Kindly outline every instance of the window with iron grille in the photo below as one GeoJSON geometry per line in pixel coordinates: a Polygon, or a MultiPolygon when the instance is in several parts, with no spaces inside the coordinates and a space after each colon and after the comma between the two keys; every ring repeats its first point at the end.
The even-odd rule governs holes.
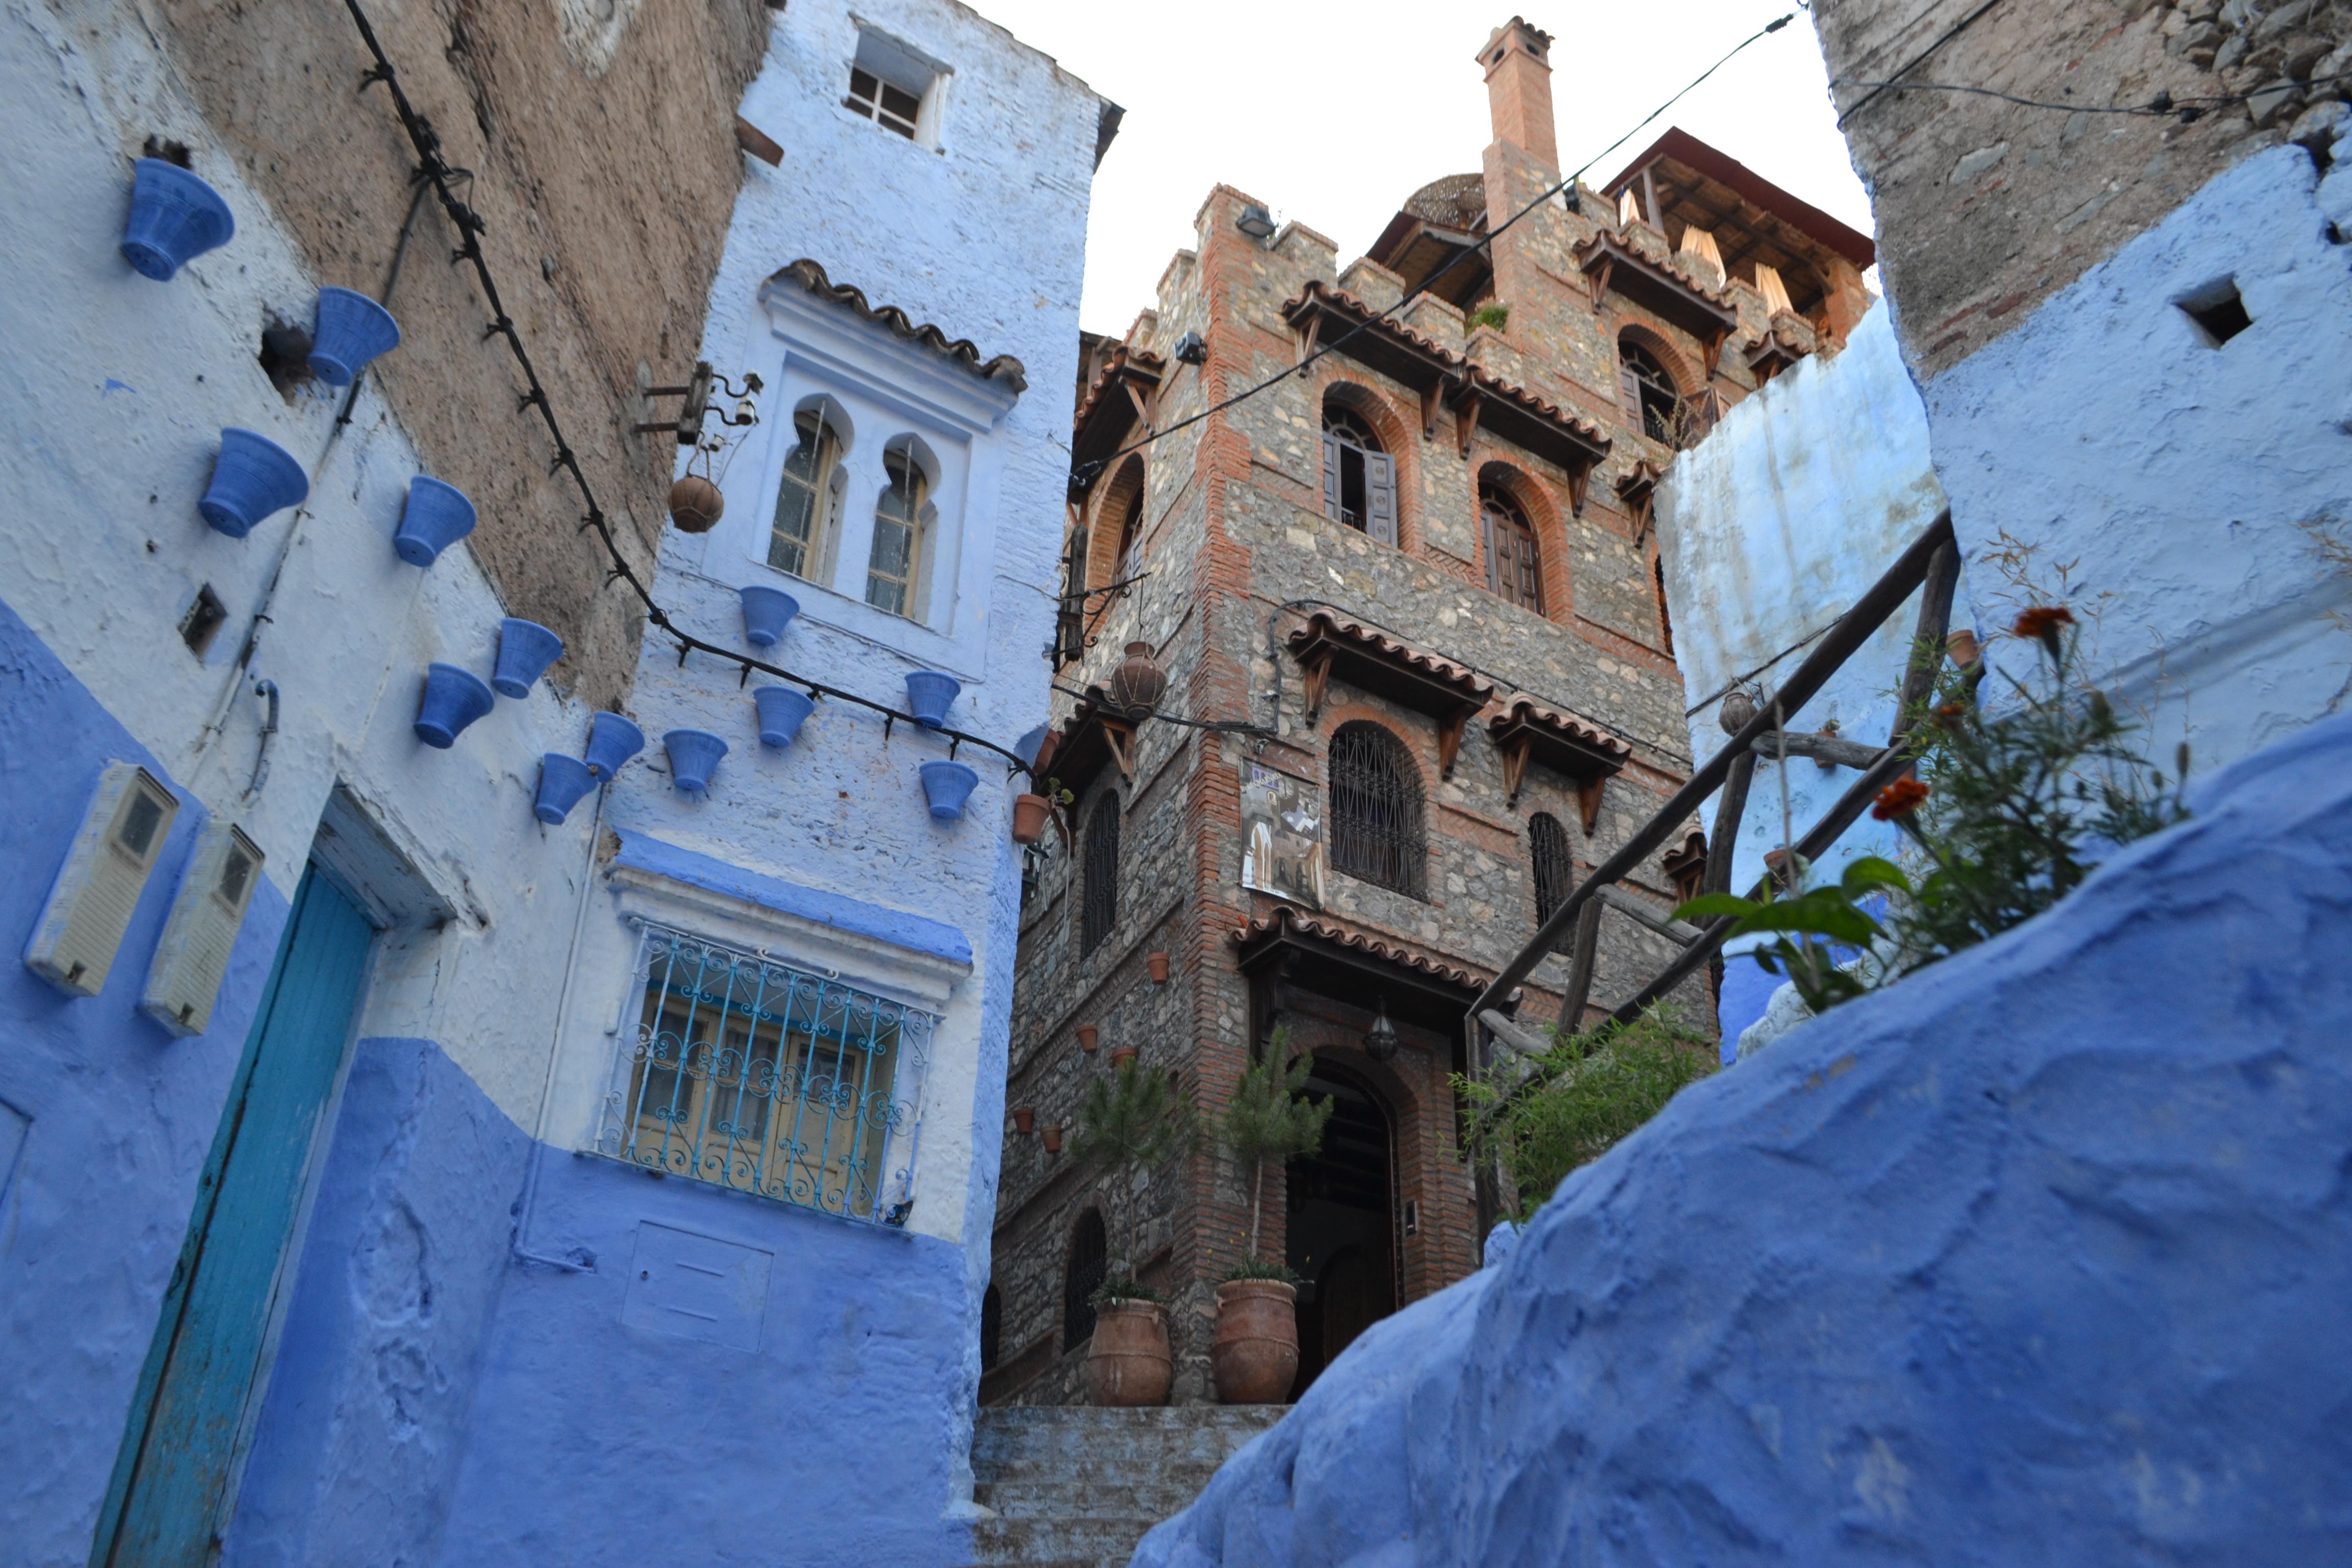
{"type": "Polygon", "coordinates": [[[903,1225],[909,1211],[921,1090],[936,1016],[766,956],[646,922],[636,973],[643,992],[637,1028],[619,1054],[598,1140],[599,1152],[647,1169],[871,1223],[903,1225]]]}
{"type": "MultiPolygon", "coordinates": [[[[1575,885],[1575,871],[1570,839],[1557,818],[1547,813],[1538,812],[1529,818],[1528,830],[1538,925],[1541,925],[1568,899],[1575,885]]],[[[1573,933],[1564,933],[1555,946],[1559,952],[1567,950],[1573,933]]]]}
{"type": "Polygon", "coordinates": [[[1342,724],[1333,736],[1328,753],[1330,859],[1335,869],[1419,899],[1425,897],[1426,864],[1423,795],[1420,769],[1404,742],[1384,727],[1367,721],[1342,724]]]}
{"type": "Polygon", "coordinates": [[[1081,956],[1090,953],[1108,937],[1117,922],[1119,836],[1119,803],[1116,793],[1105,793],[1089,818],[1084,842],[1081,900],[1081,956]]]}
{"type": "Polygon", "coordinates": [[[1543,613],[1539,557],[1534,530],[1523,509],[1503,488],[1491,482],[1481,482],[1480,500],[1487,536],[1489,588],[1507,600],[1539,614],[1543,613]]]}
{"type": "Polygon", "coordinates": [[[1091,1298],[1108,1279],[1107,1233],[1099,1211],[1089,1209],[1081,1216],[1074,1231],[1069,1250],[1064,1287],[1063,1351],[1069,1352],[1087,1342],[1096,1329],[1097,1314],[1091,1298]]]}

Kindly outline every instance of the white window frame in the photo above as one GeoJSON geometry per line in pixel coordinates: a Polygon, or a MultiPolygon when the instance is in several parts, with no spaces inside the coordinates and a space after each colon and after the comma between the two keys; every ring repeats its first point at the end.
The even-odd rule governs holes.
{"type": "Polygon", "coordinates": [[[996,514],[1003,464],[1001,425],[1019,393],[834,301],[816,297],[792,277],[777,277],[763,284],[760,297],[768,331],[752,342],[742,368],[761,374],[777,413],[751,436],[720,482],[726,503],[721,522],[709,533],[676,542],[683,564],[730,588],[756,584],[782,587],[800,600],[802,618],[901,651],[932,668],[975,679],[986,668],[985,608],[996,543],[996,514]],[[797,577],[768,564],[767,554],[784,462],[798,440],[790,412],[819,395],[828,400],[843,446],[841,502],[822,580],[797,577]],[[926,562],[909,614],[902,617],[865,602],[876,506],[888,480],[883,459],[887,448],[907,435],[919,439],[937,467],[927,500],[926,562]]]}
{"type": "MultiPolygon", "coordinates": [[[[853,15],[857,42],[852,56],[841,68],[842,110],[901,141],[936,152],[941,150],[940,129],[953,68],[903,38],[853,15]],[[902,133],[852,102],[850,71],[860,71],[918,99],[918,109],[911,135],[902,133]]],[[[879,108],[878,88],[875,105],[879,108]]]]}
{"type": "Polygon", "coordinates": [[[643,868],[616,863],[609,872],[631,961],[610,1030],[611,1054],[598,1070],[598,1091],[588,1151],[614,1160],[628,1158],[629,1099],[636,1065],[648,965],[669,933],[848,987],[908,1009],[925,1023],[901,1041],[891,1097],[900,1121],[883,1151],[887,1166],[874,1173],[876,1199],[871,1215],[847,1214],[811,1203],[752,1193],[724,1181],[697,1178],[718,1192],[765,1197],[782,1206],[866,1226],[891,1226],[890,1214],[899,1205],[897,1225],[933,1232],[941,1216],[910,1215],[928,1184],[921,1163],[921,1131],[933,1110],[950,998],[972,966],[678,880],[643,868]]]}

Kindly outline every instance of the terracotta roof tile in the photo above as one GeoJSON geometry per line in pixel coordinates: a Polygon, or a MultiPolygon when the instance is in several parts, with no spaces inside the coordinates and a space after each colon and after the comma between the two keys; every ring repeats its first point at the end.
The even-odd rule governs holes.
{"type": "Polygon", "coordinates": [[[1588,721],[1549,706],[1528,696],[1517,695],[1487,720],[1490,730],[1500,731],[1523,721],[1547,728],[1580,744],[1622,761],[1631,756],[1632,748],[1627,742],[1591,726],[1588,721]]]}
{"type": "Polygon", "coordinates": [[[1286,639],[1294,651],[1313,641],[1319,625],[1328,636],[1353,643],[1386,659],[1402,663],[1432,679],[1461,688],[1465,697],[1481,706],[1492,696],[1493,685],[1470,670],[1389,637],[1379,630],[1351,619],[1341,619],[1327,610],[1318,610],[1286,639]]]}
{"type": "Polygon", "coordinates": [[[1483,989],[1492,975],[1419,953],[1402,946],[1316,916],[1289,904],[1278,905],[1267,917],[1248,921],[1233,931],[1231,939],[1237,947],[1283,934],[1286,930],[1296,934],[1331,942],[1380,960],[1400,965],[1474,993],[1483,989]]]}
{"type": "Polygon", "coordinates": [[[1014,356],[1002,354],[983,360],[979,349],[969,339],[950,339],[941,328],[930,323],[917,323],[898,306],[873,306],[858,288],[831,282],[822,264],[803,257],[780,270],[776,277],[791,279],[818,297],[848,307],[863,320],[884,326],[897,336],[918,343],[953,361],[983,380],[1002,381],[1017,394],[1026,390],[1025,366],[1014,356]]]}

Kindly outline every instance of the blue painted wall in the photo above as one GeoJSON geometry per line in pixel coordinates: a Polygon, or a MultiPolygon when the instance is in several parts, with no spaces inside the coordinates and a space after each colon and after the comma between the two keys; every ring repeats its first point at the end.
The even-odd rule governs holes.
{"type": "Polygon", "coordinates": [[[0,1333],[7,1371],[7,1414],[0,1436],[0,1557],[26,1564],[84,1562],[155,1318],[180,1250],[196,1185],[289,908],[270,881],[259,882],[207,1033],[176,1041],[137,1011],[137,999],[187,857],[208,814],[89,694],[5,603],[0,603],[0,1100],[28,1120],[0,1220],[0,1333]],[[73,998],[38,980],[19,960],[103,766],[116,759],[141,763],[180,796],[181,809],[100,995],[73,998]]]}
{"type": "Polygon", "coordinates": [[[1146,1538],[1137,1568],[1418,1568],[1475,1564],[2308,1564],[2352,1561],[2352,1368],[2339,1343],[2352,1279],[2352,718],[2336,718],[2253,756],[2204,792],[2194,821],[2122,852],[2055,911],[1796,1030],[1761,1057],[1686,1089],[1651,1125],[1565,1182],[1502,1263],[1367,1331],[1281,1425],[1230,1461],[1195,1507],[1146,1538]]]}

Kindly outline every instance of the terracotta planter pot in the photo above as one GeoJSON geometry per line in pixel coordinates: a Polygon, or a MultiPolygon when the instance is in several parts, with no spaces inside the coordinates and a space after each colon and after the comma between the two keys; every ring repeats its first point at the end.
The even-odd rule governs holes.
{"type": "Polygon", "coordinates": [[[1154,984],[1165,984],[1170,977],[1170,956],[1164,952],[1152,952],[1148,956],[1147,961],[1150,978],[1154,984]]]}
{"type": "Polygon", "coordinates": [[[1051,802],[1044,795],[1024,793],[1016,796],[1013,808],[1012,837],[1013,842],[1024,846],[1034,845],[1041,838],[1049,819],[1051,802]]]}
{"type": "Polygon", "coordinates": [[[680,531],[691,534],[706,532],[715,526],[723,513],[724,499],[718,487],[705,477],[688,474],[675,481],[668,493],[668,506],[674,524],[680,531]]]}
{"type": "Polygon", "coordinates": [[[1955,666],[1964,668],[1977,661],[1979,651],[1977,636],[1971,628],[1961,628],[1948,632],[1947,644],[1949,656],[1955,666]]]}
{"type": "Polygon", "coordinates": [[[1213,1378],[1220,1401],[1230,1405],[1282,1403],[1296,1380],[1299,1362],[1295,1287],[1278,1280],[1234,1280],[1219,1285],[1217,1326],[1212,1353],[1213,1378]]]}
{"type": "Polygon", "coordinates": [[[1028,1136],[1033,1131],[1035,1111],[1034,1108],[1024,1107],[1014,1110],[1012,1113],[1017,1135],[1028,1136]]]}
{"type": "Polygon", "coordinates": [[[1164,1405],[1172,1382],[1172,1364],[1164,1307],[1153,1302],[1122,1301],[1099,1310],[1085,1368],[1089,1399],[1096,1406],[1126,1407],[1164,1405]]]}
{"type": "Polygon", "coordinates": [[[1057,1155],[1061,1150],[1063,1139],[1063,1128],[1057,1124],[1045,1128],[1042,1137],[1045,1150],[1048,1155],[1057,1155]]]}
{"type": "Polygon", "coordinates": [[[1077,1026],[1075,1032],[1082,1053],[1092,1054],[1097,1050],[1098,1042],[1098,1029],[1095,1025],[1077,1026]]]}
{"type": "Polygon", "coordinates": [[[1115,1048],[1110,1054],[1110,1060],[1114,1070],[1137,1058],[1138,1050],[1135,1047],[1115,1048]]]}

